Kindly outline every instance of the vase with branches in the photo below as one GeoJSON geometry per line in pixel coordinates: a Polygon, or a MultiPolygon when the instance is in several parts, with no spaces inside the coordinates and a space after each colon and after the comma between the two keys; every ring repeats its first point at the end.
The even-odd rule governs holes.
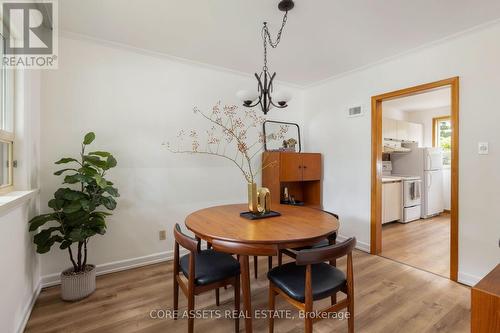
{"type": "MultiPolygon", "coordinates": [[[[208,130],[200,131],[193,129],[179,131],[175,144],[168,142],[167,149],[173,153],[198,154],[214,156],[228,160],[239,169],[248,184],[249,204],[249,210],[255,214],[258,210],[255,198],[257,194],[256,181],[258,175],[266,168],[272,166],[273,162],[262,161],[262,167],[254,166],[254,160],[264,148],[264,142],[265,138],[262,129],[265,118],[258,116],[253,109],[246,109],[242,112],[236,105],[223,105],[219,102],[208,112],[204,112],[195,106],[193,110],[195,114],[200,116],[210,124],[208,130]]],[[[268,134],[268,138],[282,139],[288,130],[288,126],[281,126],[277,132],[268,134]]]]}

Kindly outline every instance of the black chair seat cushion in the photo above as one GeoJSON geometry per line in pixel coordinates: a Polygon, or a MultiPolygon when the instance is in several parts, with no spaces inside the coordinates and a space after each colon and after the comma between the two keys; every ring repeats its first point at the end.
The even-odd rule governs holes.
{"type": "MultiPolygon", "coordinates": [[[[205,250],[195,254],[195,284],[200,285],[205,285],[223,280],[240,274],[240,266],[238,261],[228,254],[217,252],[213,250],[205,250]]],[[[186,278],[189,278],[189,254],[181,257],[180,262],[180,268],[186,278]]]]}
{"type": "MultiPolygon", "coordinates": [[[[268,278],[287,295],[296,300],[303,303],[305,302],[305,278],[306,266],[300,266],[292,262],[275,268],[268,272],[268,278]]],[[[330,296],[341,289],[346,285],[346,281],[345,274],[338,269],[325,263],[321,263],[312,265],[312,288],[313,300],[319,300],[330,296]]]]}

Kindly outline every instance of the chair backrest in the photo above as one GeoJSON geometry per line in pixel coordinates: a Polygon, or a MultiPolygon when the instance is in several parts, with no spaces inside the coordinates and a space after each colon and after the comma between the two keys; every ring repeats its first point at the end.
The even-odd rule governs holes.
{"type": "Polygon", "coordinates": [[[200,247],[200,241],[196,239],[189,236],[183,233],[179,224],[175,224],[174,231],[173,229],[175,239],[177,243],[181,245],[183,247],[192,252],[198,252],[200,247]]]}
{"type": "Polygon", "coordinates": [[[315,249],[309,249],[298,251],[296,253],[296,265],[306,265],[319,263],[324,262],[328,260],[333,260],[351,253],[354,248],[356,244],[356,237],[352,237],[343,242],[328,246],[315,249]]]}

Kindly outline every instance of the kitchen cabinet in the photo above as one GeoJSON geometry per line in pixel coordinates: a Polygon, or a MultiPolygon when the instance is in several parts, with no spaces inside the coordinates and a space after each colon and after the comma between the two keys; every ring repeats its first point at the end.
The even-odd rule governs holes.
{"type": "Polygon", "coordinates": [[[384,117],[382,123],[382,131],[383,139],[392,139],[404,141],[414,141],[419,143],[419,146],[422,146],[423,138],[423,125],[419,123],[408,122],[406,121],[393,119],[384,117]]]}
{"type": "Polygon", "coordinates": [[[382,125],[382,127],[383,139],[387,138],[388,139],[395,139],[397,136],[397,120],[389,118],[383,118],[382,125]]]}
{"type": "Polygon", "coordinates": [[[408,138],[409,127],[409,123],[405,121],[397,121],[397,132],[396,139],[406,141],[408,138]]]}
{"type": "Polygon", "coordinates": [[[394,181],[390,182],[384,182],[382,185],[382,223],[386,223],[394,221],[400,220],[402,216],[402,185],[401,181],[394,181]]]}
{"type": "Polygon", "coordinates": [[[423,146],[423,125],[419,123],[408,122],[407,140],[410,141],[418,142],[419,146],[423,146]]]}
{"type": "Polygon", "coordinates": [[[302,202],[305,205],[321,208],[321,189],[322,169],[321,154],[317,153],[270,152],[264,152],[262,158],[262,164],[263,168],[262,175],[262,186],[269,188],[271,195],[271,202],[274,204],[279,204],[282,198],[285,186],[288,190],[289,195],[294,197],[296,201],[302,202]]]}

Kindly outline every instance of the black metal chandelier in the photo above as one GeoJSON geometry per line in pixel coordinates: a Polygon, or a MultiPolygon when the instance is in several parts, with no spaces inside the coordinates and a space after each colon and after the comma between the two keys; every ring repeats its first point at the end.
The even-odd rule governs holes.
{"type": "Polygon", "coordinates": [[[280,108],[284,108],[288,106],[287,103],[291,98],[285,93],[278,93],[272,96],[273,90],[273,81],[276,76],[276,72],[270,74],[267,65],[267,46],[268,42],[272,48],[276,48],[281,40],[281,36],[287,20],[288,13],[294,6],[294,2],[291,0],[281,0],[278,6],[279,10],[285,12],[282,20],[282,24],[275,41],[273,42],[266,22],[263,23],[262,33],[264,56],[264,62],[261,74],[254,73],[258,82],[257,91],[250,91],[242,90],[237,93],[238,97],[243,101],[243,106],[250,107],[260,106],[264,114],[267,114],[272,107],[280,108]]]}

